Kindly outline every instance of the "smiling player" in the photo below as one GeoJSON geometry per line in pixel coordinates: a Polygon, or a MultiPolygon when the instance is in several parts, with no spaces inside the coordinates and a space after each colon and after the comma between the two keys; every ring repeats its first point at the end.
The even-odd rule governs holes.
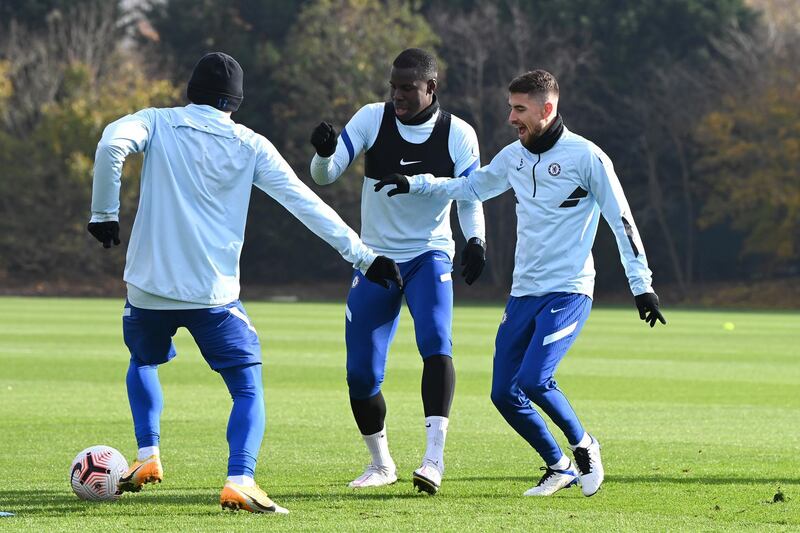
{"type": "Polygon", "coordinates": [[[547,496],[580,481],[584,495],[591,496],[599,489],[604,477],[599,442],[587,433],[554,378],[556,368],[581,331],[591,309],[595,272],[591,253],[601,212],[616,236],[619,252],[641,318],[654,327],[656,320],[667,323],[659,310],[659,300],[652,288],[651,271],[625,195],[609,157],[594,144],[566,128],[558,111],[559,87],[553,74],[537,69],[513,79],[509,86],[509,124],[517,130],[519,140],[507,146],[486,166],[475,171],[467,178],[441,181],[432,176],[388,175],[375,185],[376,192],[387,185],[397,185],[388,194],[414,193],[423,201],[440,198],[487,200],[513,188],[517,201],[517,245],[511,295],[497,333],[491,399],[506,421],[539,453],[547,466],[537,485],[525,492],[525,496],[547,496]],[[567,437],[577,466],[564,454],[533,404],[537,405],[567,437]]]}

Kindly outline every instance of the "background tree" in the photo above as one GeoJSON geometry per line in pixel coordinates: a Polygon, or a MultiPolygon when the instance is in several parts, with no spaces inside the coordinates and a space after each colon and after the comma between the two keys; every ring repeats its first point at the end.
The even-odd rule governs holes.
{"type": "MultiPolygon", "coordinates": [[[[522,2],[508,1],[497,3],[476,3],[470,9],[442,10],[433,5],[428,9],[428,15],[441,39],[440,52],[450,66],[446,82],[441,92],[443,100],[450,109],[475,127],[481,147],[483,164],[487,164],[503,147],[516,139],[515,131],[508,125],[507,85],[512,78],[532,68],[545,68],[554,73],[566,91],[574,83],[576,74],[591,62],[591,48],[575,35],[574,44],[562,38],[570,34],[570,28],[554,28],[542,20],[529,16],[522,2]]],[[[487,221],[487,239],[490,250],[487,276],[498,286],[509,286],[513,268],[516,228],[515,201],[512,191],[484,204],[487,221]]],[[[568,101],[582,102],[580,98],[570,96],[568,101]]]]}
{"type": "MultiPolygon", "coordinates": [[[[390,60],[408,45],[435,49],[443,63],[439,94],[445,107],[476,126],[485,163],[516,136],[507,122],[506,85],[512,77],[537,66],[558,75],[562,88],[561,110],[570,129],[593,140],[613,158],[644,237],[659,288],[668,283],[678,295],[693,298],[695,282],[756,279],[797,273],[796,115],[800,10],[792,0],[650,0],[611,6],[606,0],[232,0],[146,0],[142,2],[91,0],[0,0],[0,280],[11,285],[22,279],[83,278],[87,272],[101,273],[109,258],[91,254],[91,240],[84,232],[94,147],[106,122],[147,105],[184,105],[186,81],[197,59],[206,51],[221,50],[236,56],[245,70],[245,101],[234,119],[268,137],[283,152],[304,180],[313,150],[307,138],[318,120],[332,121],[339,129],[362,104],[386,99],[390,60]]],[[[242,264],[245,285],[333,282],[347,273],[348,266],[331,250],[263,194],[253,194],[242,264]]],[[[486,203],[490,266],[479,285],[499,296],[507,291],[513,260],[515,225],[512,194],[486,203]]],[[[358,230],[362,167],[360,161],[333,187],[313,187],[358,230]]],[[[612,233],[602,224],[595,248],[599,292],[627,292],[612,233]]],[[[135,207],[137,163],[134,158],[126,167],[123,227],[135,207]]],[[[114,257],[110,279],[117,279],[123,254],[114,257]]]]}
{"type": "Polygon", "coordinates": [[[176,85],[184,87],[196,62],[207,52],[222,51],[235,57],[245,71],[245,100],[235,119],[268,136],[274,135],[276,127],[272,111],[273,102],[283,99],[275,82],[275,74],[281,67],[281,55],[284,49],[286,36],[301,9],[308,2],[304,0],[168,0],[147,0],[137,11],[139,32],[137,41],[141,44],[152,75],[172,80],[176,85]]]}
{"type": "MultiPolygon", "coordinates": [[[[693,281],[696,245],[696,212],[692,169],[694,120],[716,102],[703,76],[713,62],[716,43],[725,41],[733,31],[750,32],[756,18],[738,0],[642,2],[609,8],[606,2],[595,0],[567,0],[552,2],[507,0],[499,2],[475,4],[468,10],[460,6],[452,11],[432,2],[427,12],[442,40],[442,54],[452,66],[447,92],[466,107],[465,113],[478,128],[484,158],[489,158],[515,137],[506,125],[505,87],[511,78],[531,68],[544,68],[556,74],[562,89],[560,107],[568,128],[595,141],[613,159],[645,239],[649,258],[661,281],[674,281],[685,295],[693,281]]],[[[513,250],[509,244],[515,223],[510,197],[485,204],[491,219],[489,231],[492,254],[494,281],[507,285],[508,281],[497,270],[510,274],[513,250]]],[[[595,247],[599,286],[625,288],[612,233],[603,224],[595,247]]]]}
{"type": "MultiPolygon", "coordinates": [[[[4,216],[0,217],[0,268],[12,279],[48,278],[53,279],[108,273],[107,267],[118,277],[124,258],[122,253],[101,257],[85,231],[90,205],[92,170],[95,148],[105,125],[123,115],[148,106],[173,104],[177,98],[174,89],[168,82],[144,79],[134,57],[122,57],[116,36],[112,39],[113,28],[118,28],[120,12],[111,4],[105,7],[87,1],[49,18],[43,28],[27,29],[10,20],[11,31],[4,34],[3,51],[0,114],[4,121],[0,136],[0,194],[4,216]]],[[[129,229],[136,206],[141,158],[132,158],[124,168],[123,219],[129,229]]]]}
{"type": "MultiPolygon", "coordinates": [[[[367,103],[386,101],[389,96],[389,78],[392,60],[405,48],[416,47],[432,49],[439,41],[424,18],[414,11],[410,3],[400,0],[321,0],[307,6],[299,15],[297,23],[288,35],[282,67],[275,78],[285,98],[275,106],[274,111],[281,124],[281,145],[286,156],[300,168],[307,168],[314,150],[309,143],[310,132],[322,120],[334,123],[339,132],[355,112],[367,103]]],[[[336,187],[322,190],[327,197],[347,202],[360,195],[363,167],[361,160],[348,171],[348,178],[336,187]]],[[[439,69],[444,75],[444,64],[439,69]]]]}
{"type": "MultiPolygon", "coordinates": [[[[308,176],[308,169],[314,150],[309,141],[311,131],[322,120],[332,122],[340,131],[352,115],[364,104],[388,99],[388,83],[392,60],[405,48],[416,46],[431,48],[438,40],[421,15],[414,10],[411,3],[400,0],[322,0],[305,5],[288,35],[275,77],[275,89],[281,96],[272,108],[276,128],[269,136],[301,177],[358,232],[360,227],[360,200],[363,177],[363,159],[356,161],[336,184],[328,187],[318,187],[308,176]]],[[[265,202],[260,194],[252,204],[251,227],[259,228],[259,236],[245,245],[244,257],[253,264],[269,264],[297,279],[343,279],[349,267],[331,249],[292,218],[286,217],[274,202],[265,202]],[[285,265],[308,264],[308,257],[313,257],[313,267],[302,273],[292,268],[281,268],[277,261],[285,265]],[[261,222],[269,219],[269,233],[261,222]]],[[[275,280],[275,273],[243,267],[248,279],[275,280]]]]}
{"type": "Polygon", "coordinates": [[[743,34],[735,44],[721,50],[726,56],[738,59],[738,69],[726,71],[720,78],[719,106],[703,117],[696,130],[696,139],[703,151],[696,163],[697,172],[702,178],[701,193],[706,200],[699,221],[703,228],[726,222],[745,236],[740,256],[755,262],[762,274],[797,274],[800,261],[800,76],[796,67],[800,62],[800,35],[790,27],[780,34],[771,33],[758,40],[743,34]]]}
{"type": "MultiPolygon", "coordinates": [[[[35,125],[44,106],[57,100],[59,88],[63,87],[65,74],[73,63],[82,63],[97,77],[103,75],[110,67],[110,58],[124,29],[120,2],[101,2],[97,0],[83,0],[69,4],[57,1],[33,3],[18,10],[21,20],[13,16],[0,22],[0,56],[8,61],[7,77],[14,88],[3,116],[5,128],[19,135],[27,134],[35,125]],[[50,10],[43,14],[44,6],[49,6],[50,10]]],[[[7,2],[0,12],[9,9],[7,2]]]]}

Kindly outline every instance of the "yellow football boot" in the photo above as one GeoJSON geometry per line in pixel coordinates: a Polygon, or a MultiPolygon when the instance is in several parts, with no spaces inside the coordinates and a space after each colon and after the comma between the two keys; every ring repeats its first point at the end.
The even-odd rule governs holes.
{"type": "Polygon", "coordinates": [[[152,455],[143,461],[136,460],[129,468],[125,474],[120,480],[118,486],[119,492],[139,492],[144,484],[149,483],[161,483],[163,479],[163,470],[159,455],[152,455]]]}
{"type": "Polygon", "coordinates": [[[288,514],[288,510],[274,503],[265,492],[256,485],[252,486],[245,486],[237,484],[231,481],[226,481],[225,485],[220,495],[220,503],[223,509],[229,509],[233,511],[242,509],[252,513],[269,513],[288,514]]]}

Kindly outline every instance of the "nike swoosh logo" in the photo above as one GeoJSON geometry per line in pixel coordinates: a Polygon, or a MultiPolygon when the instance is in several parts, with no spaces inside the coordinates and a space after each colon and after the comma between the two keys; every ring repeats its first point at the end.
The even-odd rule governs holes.
{"type": "Polygon", "coordinates": [[[418,163],[421,163],[421,161],[405,161],[405,160],[401,158],[400,163],[401,166],[405,166],[418,163]]]}
{"type": "Polygon", "coordinates": [[[524,165],[523,165],[516,167],[517,172],[518,171],[522,169],[524,165]]]}
{"type": "Polygon", "coordinates": [[[552,313],[556,313],[561,311],[567,308],[565,306],[564,308],[554,309],[551,308],[550,312],[552,313]]]}
{"type": "Polygon", "coordinates": [[[265,506],[255,500],[255,498],[245,495],[248,501],[252,506],[264,511],[271,512],[275,512],[277,509],[275,505],[265,506]]]}
{"type": "Polygon", "coordinates": [[[429,424],[428,422],[425,427],[428,428],[432,427],[431,426],[430,422],[429,424]]]}
{"type": "Polygon", "coordinates": [[[122,477],[120,478],[120,482],[126,482],[131,481],[133,477],[136,473],[140,469],[146,464],[142,463],[134,470],[127,476],[122,477]]]}

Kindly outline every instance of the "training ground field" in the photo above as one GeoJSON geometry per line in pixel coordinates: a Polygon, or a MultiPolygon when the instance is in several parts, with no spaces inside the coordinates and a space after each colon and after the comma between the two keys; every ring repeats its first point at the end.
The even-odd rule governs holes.
{"type": "Polygon", "coordinates": [[[161,441],[165,481],[111,503],[86,503],[74,497],[68,483],[68,466],[78,451],[92,444],[112,445],[130,458],[136,450],[124,382],[128,356],[121,338],[121,300],[0,298],[0,511],[16,512],[16,517],[0,518],[0,530],[33,531],[400,531],[505,531],[728,530],[775,531],[800,530],[800,313],[665,310],[669,325],[651,330],[639,321],[635,308],[596,309],[556,376],[584,422],[602,444],[607,479],[599,494],[587,499],[575,487],[543,500],[520,496],[539,478],[540,460],[500,417],[489,400],[493,341],[502,306],[457,306],[454,319],[455,360],[458,378],[446,454],[447,469],[441,493],[432,497],[412,491],[411,473],[419,464],[424,448],[423,414],[419,394],[421,370],[406,309],[392,351],[384,389],[389,408],[386,428],[400,478],[395,486],[357,493],[345,487],[369,460],[350,413],[345,384],[342,304],[245,302],[263,344],[268,424],[256,479],[291,515],[273,516],[223,513],[217,502],[226,467],[225,431],[230,402],[221,378],[207,368],[185,329],[177,335],[178,358],[160,370],[165,399],[161,441]]]}

